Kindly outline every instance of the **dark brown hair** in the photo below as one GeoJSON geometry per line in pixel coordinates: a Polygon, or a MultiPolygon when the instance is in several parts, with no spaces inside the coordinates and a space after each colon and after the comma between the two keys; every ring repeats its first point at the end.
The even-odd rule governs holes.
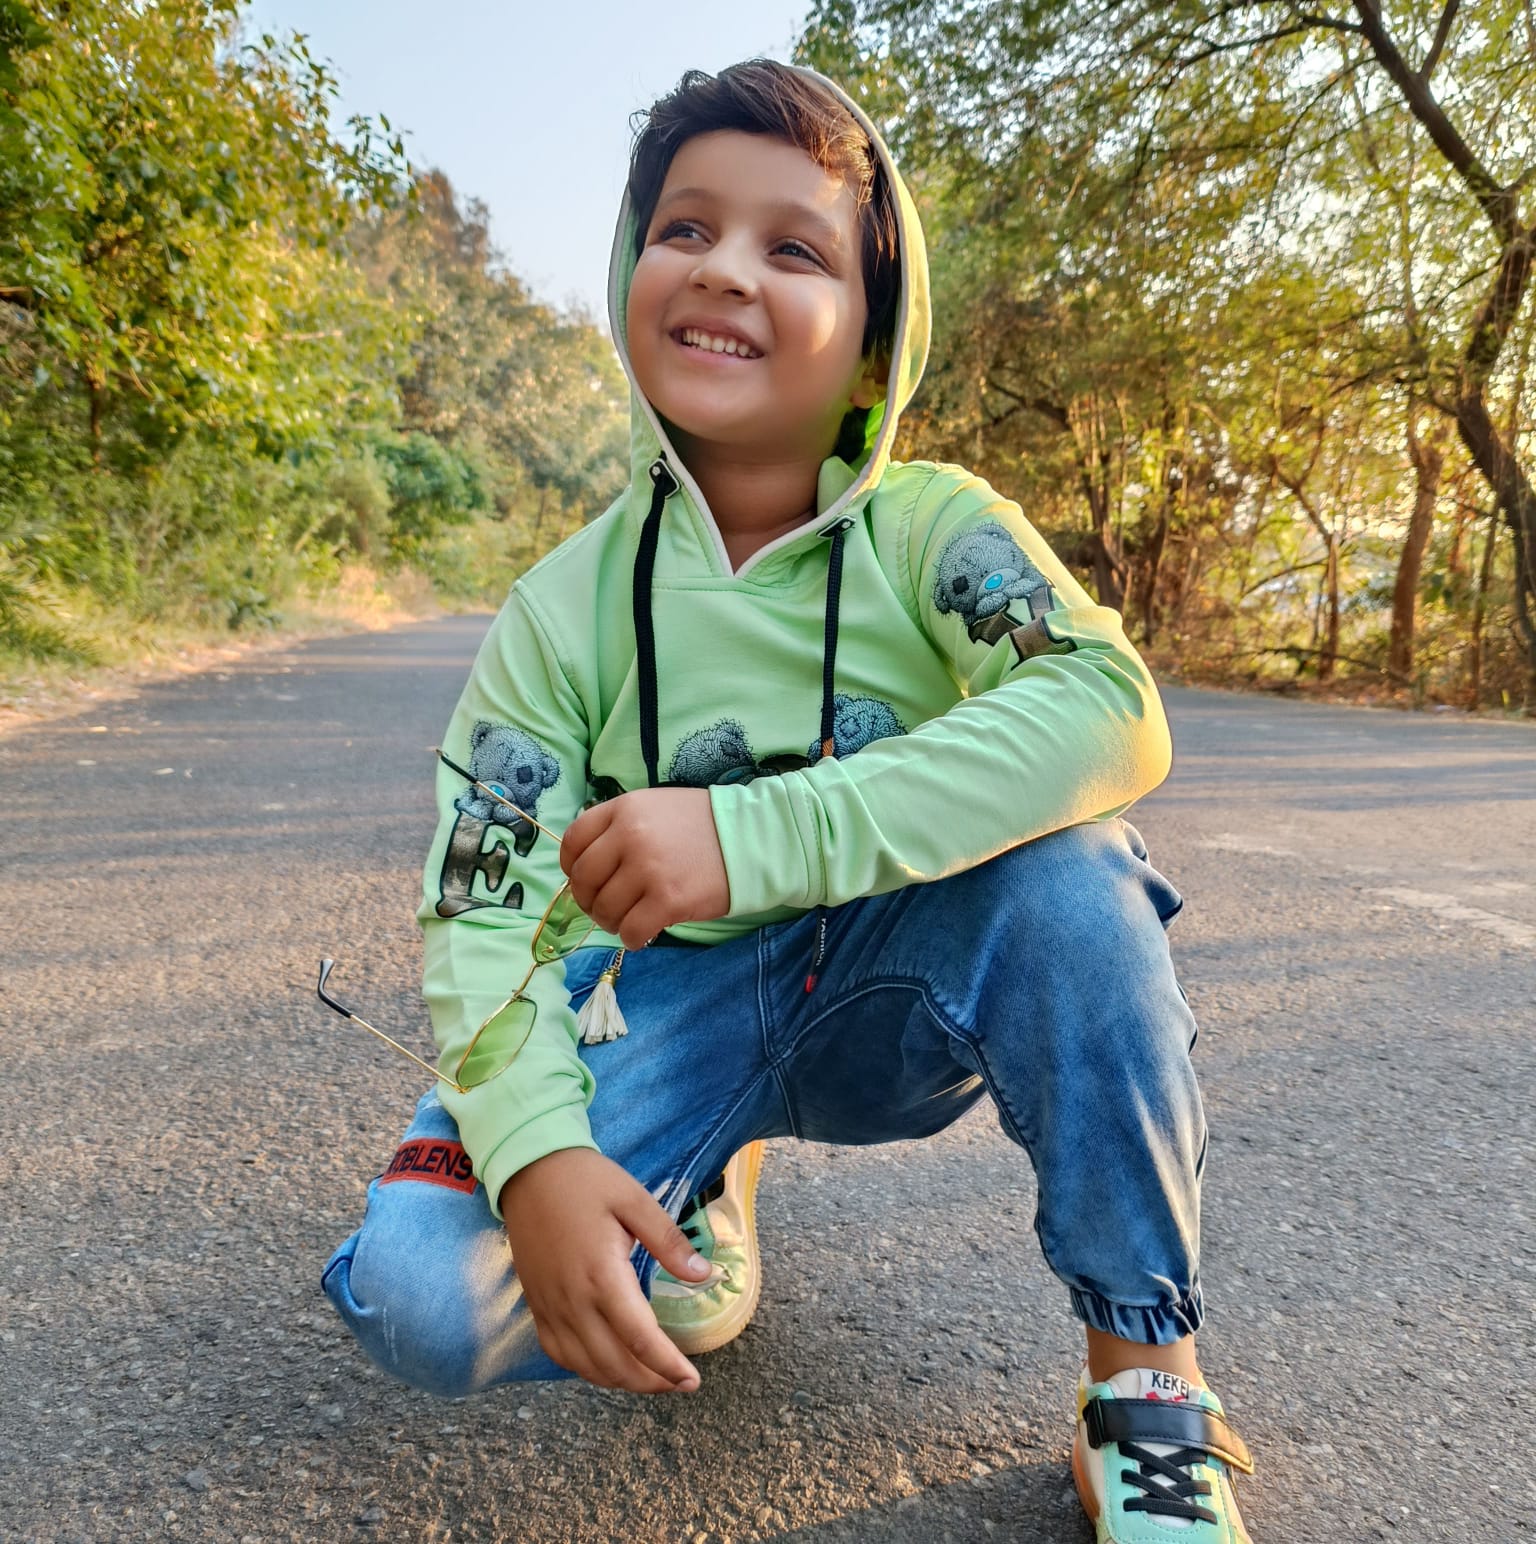
{"type": "Polygon", "coordinates": [[[870,137],[844,104],[810,78],[773,60],[755,59],[731,66],[715,77],[698,70],[687,71],[675,89],[636,117],[639,125],[631,155],[628,189],[637,224],[635,253],[638,258],[673,157],[685,142],[702,134],[725,130],[767,135],[796,146],[828,172],[846,177],[856,197],[861,238],[861,265],[868,311],[862,345],[864,357],[889,356],[894,345],[899,289],[897,218],[893,188],[870,137]]]}

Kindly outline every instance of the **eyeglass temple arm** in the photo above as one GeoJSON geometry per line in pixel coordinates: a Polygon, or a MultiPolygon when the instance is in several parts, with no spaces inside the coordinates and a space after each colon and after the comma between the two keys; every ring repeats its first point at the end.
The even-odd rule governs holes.
{"type": "Polygon", "coordinates": [[[319,999],[333,1010],[392,1047],[432,1076],[448,1084],[460,1093],[469,1093],[468,1089],[391,1037],[373,1026],[327,992],[327,982],[336,965],[334,959],[326,958],[321,960],[317,988],[319,999]]]}
{"type": "Polygon", "coordinates": [[[439,747],[434,747],[436,755],[451,770],[468,781],[483,794],[511,810],[518,816],[558,843],[561,838],[504,795],[478,779],[470,772],[460,766],[439,747]]]}

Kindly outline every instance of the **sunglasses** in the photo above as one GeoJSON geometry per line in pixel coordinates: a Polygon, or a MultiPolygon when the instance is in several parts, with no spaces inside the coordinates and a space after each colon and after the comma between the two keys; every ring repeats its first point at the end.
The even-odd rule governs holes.
{"type": "MultiPolygon", "coordinates": [[[[451,1074],[443,1072],[358,1015],[328,991],[328,982],[336,967],[334,959],[322,959],[316,993],[324,1004],[396,1050],[424,1071],[463,1094],[479,1088],[508,1069],[530,1039],[537,1016],[537,1003],[525,993],[539,967],[566,958],[584,945],[596,929],[596,923],[578,908],[566,879],[546,907],[531,939],[531,964],[519,985],[484,1019],[455,1064],[451,1074]]],[[[559,837],[515,804],[501,785],[481,782],[438,749],[435,753],[443,763],[483,793],[558,842],[559,837]]]]}

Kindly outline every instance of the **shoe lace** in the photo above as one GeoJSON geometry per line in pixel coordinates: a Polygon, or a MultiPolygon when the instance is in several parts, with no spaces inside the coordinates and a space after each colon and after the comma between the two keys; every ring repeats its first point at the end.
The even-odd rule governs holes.
{"type": "Polygon", "coordinates": [[[711,1284],[711,1289],[717,1287],[735,1294],[744,1291],[743,1285],[736,1281],[727,1265],[715,1259],[710,1235],[706,1231],[706,1208],[708,1203],[724,1193],[723,1178],[689,1199],[679,1216],[678,1226],[693,1248],[724,1274],[724,1279],[711,1284]]]}
{"type": "Polygon", "coordinates": [[[1128,1512],[1139,1511],[1193,1521],[1219,1522],[1214,1511],[1195,1502],[1191,1497],[1211,1495],[1212,1487],[1209,1482],[1195,1479],[1189,1471],[1193,1465],[1207,1459],[1205,1450],[1198,1447],[1177,1448],[1166,1455],[1159,1455],[1136,1443],[1121,1441],[1118,1447],[1122,1456],[1140,1465],[1140,1471],[1122,1470],[1121,1479],[1147,1493],[1126,1501],[1123,1509],[1128,1512]]]}

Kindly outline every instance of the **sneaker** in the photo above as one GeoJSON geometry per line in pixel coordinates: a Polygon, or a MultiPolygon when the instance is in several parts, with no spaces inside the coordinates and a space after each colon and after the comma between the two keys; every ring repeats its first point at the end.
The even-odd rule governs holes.
{"type": "Polygon", "coordinates": [[[651,1306],[661,1327],[684,1355],[697,1355],[717,1349],[736,1337],[752,1318],[760,1294],[760,1261],[755,1224],[755,1194],[763,1163],[764,1142],[754,1141],[733,1155],[719,1179],[689,1200],[679,1218],[679,1226],[698,1252],[716,1268],[713,1276],[700,1284],[683,1282],[658,1266],[653,1279],[651,1306]]]}
{"type": "Polygon", "coordinates": [[[1135,1368],[1115,1374],[1106,1383],[1091,1383],[1085,1371],[1078,1389],[1079,1417],[1073,1451],[1073,1471],[1080,1500],[1096,1528],[1096,1544],[1252,1544],[1240,1518],[1229,1470],[1253,1473],[1253,1462],[1241,1438],[1227,1425],[1220,1401],[1210,1391],[1169,1373],[1135,1368]]]}

